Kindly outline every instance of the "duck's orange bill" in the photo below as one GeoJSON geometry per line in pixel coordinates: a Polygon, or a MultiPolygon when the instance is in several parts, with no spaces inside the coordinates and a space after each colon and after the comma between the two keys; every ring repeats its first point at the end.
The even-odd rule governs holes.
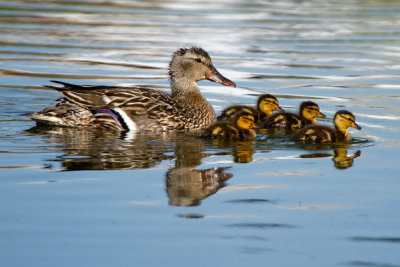
{"type": "Polygon", "coordinates": [[[326,118],[326,115],[320,112],[317,116],[319,118],[326,118]]]}

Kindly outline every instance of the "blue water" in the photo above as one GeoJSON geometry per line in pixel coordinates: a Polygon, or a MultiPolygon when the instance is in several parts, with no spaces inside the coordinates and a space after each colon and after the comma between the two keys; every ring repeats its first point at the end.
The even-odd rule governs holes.
{"type": "MultiPolygon", "coordinates": [[[[41,2],[18,0],[0,2],[0,204],[0,266],[308,266],[400,266],[400,208],[399,204],[400,179],[398,161],[400,142],[400,75],[400,4],[396,1],[232,1],[47,1],[41,2]],[[289,136],[259,131],[256,141],[223,144],[186,135],[163,136],[142,134],[134,137],[92,132],[84,129],[37,129],[33,121],[20,115],[43,109],[60,96],[58,92],[42,87],[54,79],[80,84],[125,85],[149,85],[168,92],[167,65],[173,53],[178,47],[201,46],[209,52],[217,69],[237,84],[237,88],[225,87],[205,81],[199,83],[203,93],[218,113],[226,106],[237,103],[254,104],[259,93],[271,93],[278,97],[281,107],[295,112],[302,100],[314,100],[330,119],[339,108],[353,111],[362,131],[352,130],[353,142],[347,147],[297,145],[289,136]]],[[[328,119],[319,122],[331,126],[332,120],[328,119]]]]}

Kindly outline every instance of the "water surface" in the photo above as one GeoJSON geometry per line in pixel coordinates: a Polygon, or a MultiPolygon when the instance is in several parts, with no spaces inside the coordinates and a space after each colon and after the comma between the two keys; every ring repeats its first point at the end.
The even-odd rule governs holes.
{"type": "MultiPolygon", "coordinates": [[[[400,4],[396,1],[318,1],[233,1],[32,1],[0,1],[0,200],[0,266],[205,266],[399,266],[400,211],[398,200],[400,181],[398,162],[400,123],[399,87],[400,61],[400,4]],[[135,136],[101,133],[83,129],[39,128],[22,114],[39,110],[53,103],[60,93],[42,87],[55,79],[78,84],[127,85],[144,85],[168,91],[167,63],[175,49],[194,45],[208,50],[215,65],[224,76],[236,82],[237,88],[225,87],[205,81],[199,83],[203,93],[218,113],[226,106],[238,103],[254,104],[260,93],[271,93],[279,98],[281,106],[290,111],[296,111],[301,101],[313,99],[330,119],[338,109],[348,109],[355,114],[362,131],[351,130],[354,140],[344,147],[295,145],[290,136],[260,132],[255,141],[223,143],[180,134],[158,135],[139,134],[135,136]]],[[[332,124],[331,120],[321,120],[320,124],[332,124]]]]}

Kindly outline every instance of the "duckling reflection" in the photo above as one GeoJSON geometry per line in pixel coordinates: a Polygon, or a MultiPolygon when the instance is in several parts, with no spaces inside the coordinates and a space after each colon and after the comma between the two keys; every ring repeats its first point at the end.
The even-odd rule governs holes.
{"type": "Polygon", "coordinates": [[[250,140],[248,141],[238,141],[233,148],[232,154],[234,158],[234,162],[237,163],[248,163],[253,161],[252,157],[255,152],[254,151],[254,142],[250,140]]]}
{"type": "MultiPolygon", "coordinates": [[[[332,158],[335,167],[339,169],[345,169],[353,166],[354,159],[359,157],[362,151],[358,150],[352,154],[354,155],[348,156],[347,152],[348,144],[343,144],[345,145],[337,145],[333,147],[333,150],[334,154],[321,152],[317,152],[308,154],[301,155],[300,157],[303,158],[332,158]]],[[[315,146],[314,147],[314,149],[318,149],[315,146]]]]}
{"type": "Polygon", "coordinates": [[[175,152],[176,157],[175,166],[168,171],[166,175],[166,189],[169,199],[169,204],[175,206],[195,206],[200,205],[201,200],[215,193],[221,188],[225,186],[225,181],[232,177],[232,174],[223,172],[230,167],[220,167],[203,170],[195,170],[194,168],[201,164],[201,159],[207,156],[204,152],[204,141],[200,139],[183,139],[178,140],[175,152]]]}
{"type": "Polygon", "coordinates": [[[253,161],[252,157],[254,153],[254,140],[244,140],[240,141],[228,140],[214,139],[209,141],[214,149],[216,148],[224,152],[217,152],[216,155],[232,155],[234,163],[248,163],[253,161]]]}
{"type": "Polygon", "coordinates": [[[339,169],[345,169],[350,167],[353,166],[354,159],[359,157],[361,155],[361,151],[359,150],[355,151],[352,156],[348,156],[347,153],[347,146],[342,146],[344,147],[338,147],[334,149],[334,155],[333,159],[335,167],[339,169]]]}

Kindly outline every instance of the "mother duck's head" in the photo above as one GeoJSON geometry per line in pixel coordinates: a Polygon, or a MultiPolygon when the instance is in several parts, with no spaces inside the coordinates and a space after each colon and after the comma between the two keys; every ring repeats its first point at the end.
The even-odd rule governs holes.
{"type": "Polygon", "coordinates": [[[182,48],[178,50],[174,53],[171,61],[169,65],[169,73],[170,79],[172,83],[179,83],[196,82],[202,80],[209,80],[227,86],[231,86],[235,87],[237,85],[235,83],[221,75],[213,65],[211,59],[209,55],[206,51],[201,48],[197,47],[193,47],[191,48],[182,48]]]}

